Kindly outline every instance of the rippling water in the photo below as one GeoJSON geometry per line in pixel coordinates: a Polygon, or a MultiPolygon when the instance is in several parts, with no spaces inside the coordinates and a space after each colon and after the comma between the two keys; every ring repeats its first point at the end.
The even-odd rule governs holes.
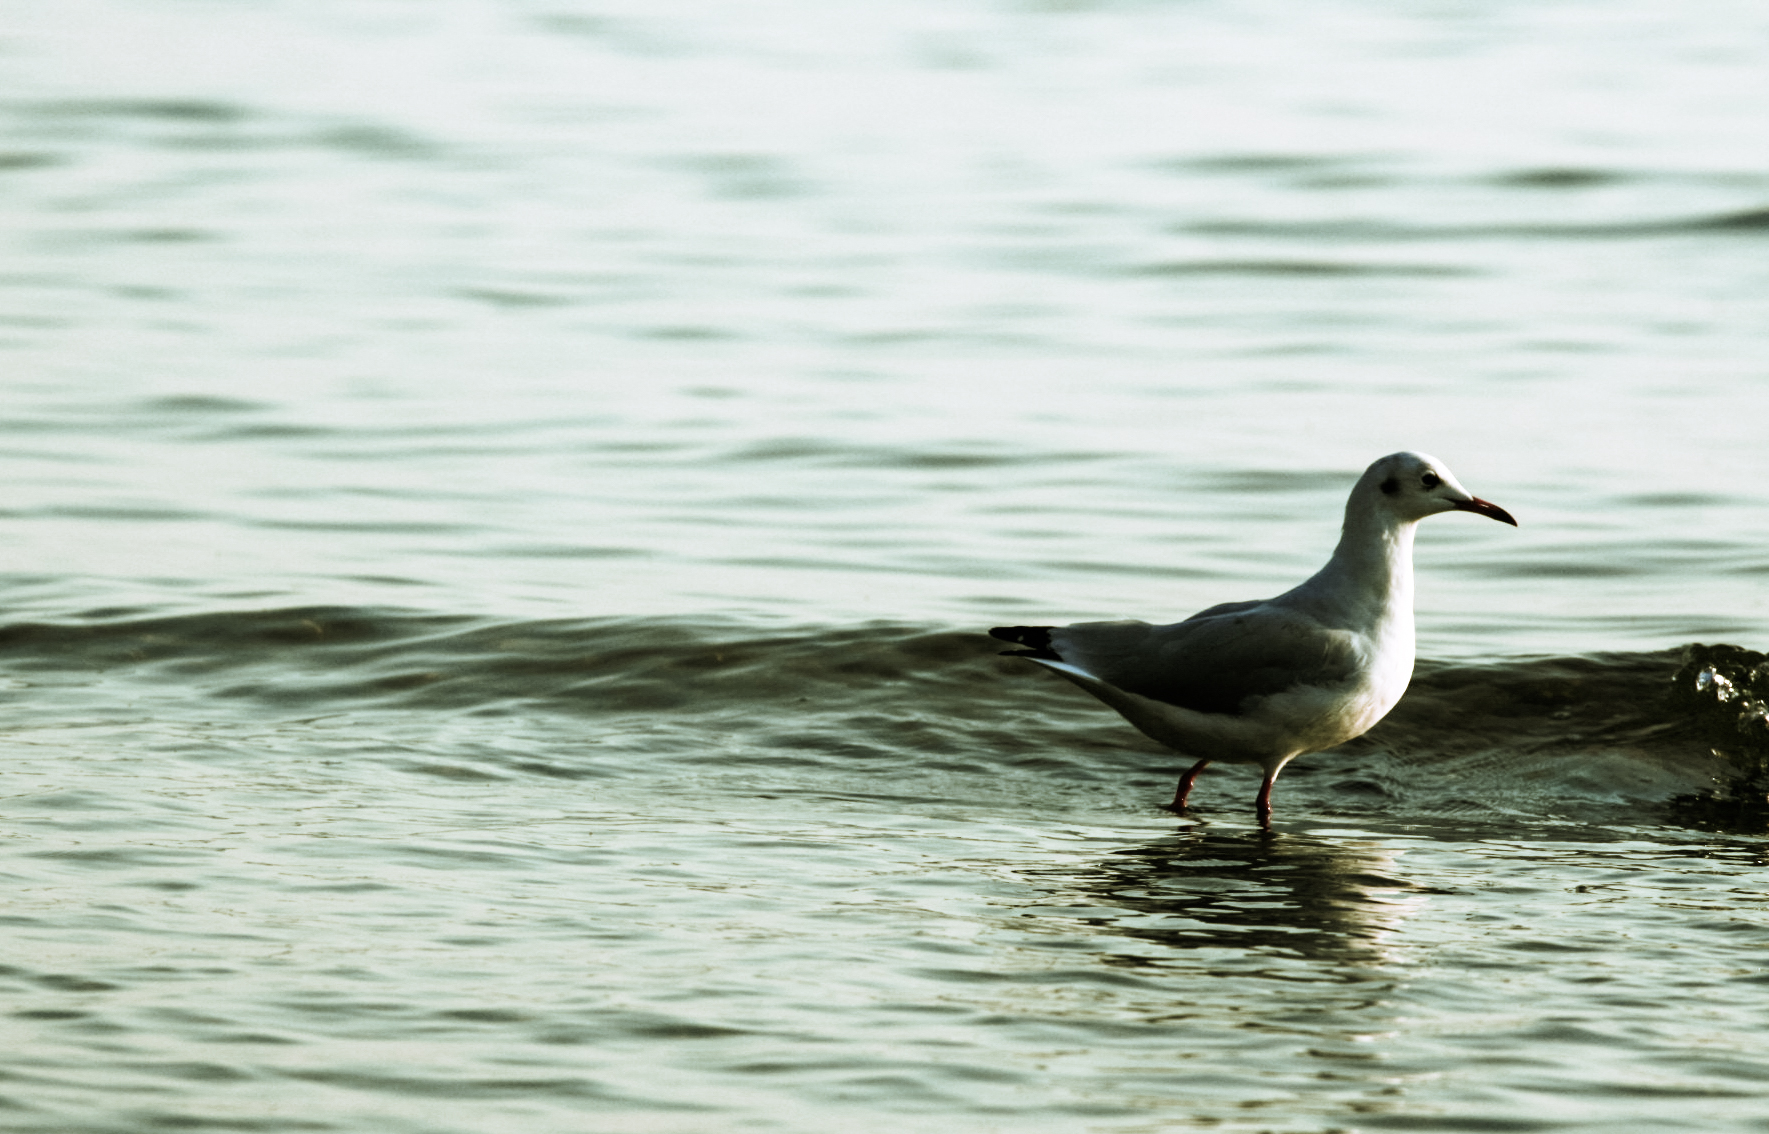
{"type": "Polygon", "coordinates": [[[1768,18],[1754,5],[1134,3],[326,3],[87,0],[10,12],[0,39],[0,516],[5,733],[0,1114],[17,1131],[918,1131],[1767,1130],[1769,668],[1769,370],[1768,18]],[[1523,526],[1433,518],[1419,538],[1421,667],[1407,700],[1370,736],[1286,771],[1271,837],[1252,825],[1253,772],[1212,769],[1184,822],[1157,809],[1183,763],[1062,682],[995,653],[986,625],[1136,616],[1160,620],[1290,587],[1327,556],[1350,482],[1378,454],[1425,449],[1523,526]]]}

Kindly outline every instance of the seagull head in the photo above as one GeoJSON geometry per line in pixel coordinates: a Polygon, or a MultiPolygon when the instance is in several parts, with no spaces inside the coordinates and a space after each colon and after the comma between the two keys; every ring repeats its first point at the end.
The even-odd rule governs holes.
{"type": "Polygon", "coordinates": [[[1414,452],[1399,452],[1379,459],[1366,470],[1358,485],[1358,492],[1401,523],[1410,523],[1438,513],[1455,510],[1477,513],[1514,526],[1518,523],[1505,509],[1472,495],[1463,488],[1443,463],[1427,455],[1414,452]]]}

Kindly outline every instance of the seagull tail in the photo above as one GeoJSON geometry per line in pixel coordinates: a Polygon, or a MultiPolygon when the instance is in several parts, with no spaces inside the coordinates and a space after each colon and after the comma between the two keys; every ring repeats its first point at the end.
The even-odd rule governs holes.
{"type": "Polygon", "coordinates": [[[994,638],[1026,647],[1026,649],[1002,651],[1002,656],[1024,657],[1038,660],[1059,662],[1063,660],[1051,645],[1051,627],[1020,627],[994,627],[988,632],[994,638]]]}

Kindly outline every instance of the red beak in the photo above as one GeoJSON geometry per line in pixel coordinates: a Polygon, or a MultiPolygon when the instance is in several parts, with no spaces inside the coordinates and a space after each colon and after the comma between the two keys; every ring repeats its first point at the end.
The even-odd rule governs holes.
{"type": "Polygon", "coordinates": [[[1477,513],[1514,526],[1518,526],[1516,520],[1504,509],[1488,501],[1476,497],[1466,501],[1460,501],[1453,503],[1456,509],[1477,513]]]}

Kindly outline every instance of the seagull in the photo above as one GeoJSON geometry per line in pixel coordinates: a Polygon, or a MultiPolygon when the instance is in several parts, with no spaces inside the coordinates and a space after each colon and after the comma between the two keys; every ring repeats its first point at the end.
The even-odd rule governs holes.
{"type": "Polygon", "coordinates": [[[996,627],[990,635],[1025,648],[1002,653],[1024,658],[1062,675],[1111,707],[1145,735],[1196,761],[1179,781],[1169,809],[1183,814],[1196,777],[1212,762],[1259,764],[1265,773],[1255,806],[1261,828],[1270,830],[1272,785],[1285,765],[1296,757],[1337,746],[1369,730],[1397,703],[1409,684],[1415,660],[1412,551],[1416,523],[1430,515],[1459,509],[1517,526],[1507,510],[1467,493],[1442,462],[1421,453],[1398,452],[1379,459],[1365,471],[1349,494],[1340,541],[1326,565],[1306,582],[1272,599],[1218,604],[1171,625],[1154,625],[1136,620],[1079,623],[1060,627],[996,627]]]}

